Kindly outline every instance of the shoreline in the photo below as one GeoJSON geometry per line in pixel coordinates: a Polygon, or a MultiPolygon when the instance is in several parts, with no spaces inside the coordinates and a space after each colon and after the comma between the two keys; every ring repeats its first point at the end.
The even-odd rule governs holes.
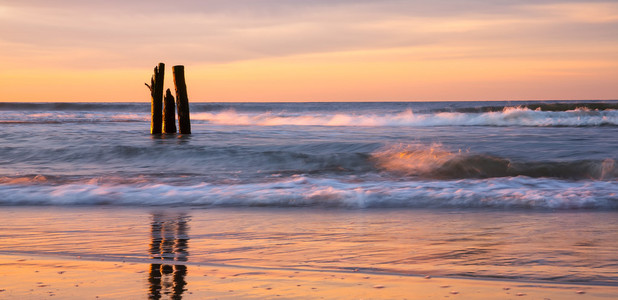
{"type": "Polygon", "coordinates": [[[587,287],[618,287],[610,283],[600,282],[554,282],[546,280],[522,279],[493,277],[445,275],[439,274],[434,275],[435,272],[425,272],[428,274],[412,273],[398,273],[391,271],[377,271],[357,269],[351,270],[299,268],[291,267],[274,267],[243,265],[219,263],[189,262],[167,260],[145,259],[139,259],[120,257],[111,257],[99,258],[92,256],[88,257],[84,256],[41,254],[18,254],[4,253],[0,252],[0,261],[10,261],[12,256],[15,261],[31,260],[36,261],[48,261],[46,260],[61,261],[99,262],[120,263],[132,265],[139,264],[151,264],[156,263],[168,265],[183,265],[187,267],[208,268],[242,269],[252,272],[265,272],[269,271],[282,272],[324,273],[344,275],[351,274],[360,274],[368,276],[392,276],[404,278],[423,279],[441,279],[464,280],[495,282],[500,282],[506,284],[510,282],[519,284],[536,285],[572,286],[587,287]]]}
{"type": "Polygon", "coordinates": [[[605,285],[536,282],[478,278],[424,277],[416,275],[403,275],[356,272],[232,266],[220,264],[183,264],[166,260],[134,261],[100,260],[39,255],[24,255],[0,254],[0,261],[3,271],[0,275],[0,298],[39,299],[43,297],[57,297],[63,299],[132,299],[146,296],[150,299],[172,298],[195,299],[207,298],[226,299],[239,298],[248,299],[296,299],[300,298],[351,299],[445,299],[594,299],[612,299],[618,292],[618,287],[605,285]]]}

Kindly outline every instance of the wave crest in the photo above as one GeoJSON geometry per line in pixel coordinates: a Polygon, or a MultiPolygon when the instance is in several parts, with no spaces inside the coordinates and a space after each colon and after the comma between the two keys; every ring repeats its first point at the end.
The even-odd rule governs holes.
{"type": "Polygon", "coordinates": [[[618,210],[618,188],[614,181],[569,181],[553,179],[534,179],[527,177],[433,181],[399,181],[395,182],[373,181],[356,182],[295,176],[290,178],[277,181],[246,184],[212,184],[204,183],[187,186],[180,186],[165,184],[130,184],[110,185],[88,182],[59,185],[40,185],[0,184],[0,205],[82,205],[211,207],[224,206],[307,207],[364,208],[462,208],[565,209],[589,209],[618,210]]]}
{"type": "Polygon", "coordinates": [[[284,125],[301,126],[360,126],[375,127],[382,126],[405,127],[456,126],[570,126],[618,126],[618,110],[593,110],[582,108],[564,111],[543,111],[539,109],[533,110],[527,107],[506,107],[499,111],[476,113],[448,112],[426,113],[416,113],[409,109],[398,113],[382,114],[329,114],[325,113],[317,114],[285,113],[287,112],[239,113],[234,110],[229,110],[218,112],[204,112],[192,114],[192,119],[218,125],[265,126],[280,126],[284,125]]]}
{"type": "MultiPolygon", "coordinates": [[[[353,113],[347,112],[335,113],[329,110],[289,111],[259,111],[253,110],[237,112],[234,108],[214,111],[207,108],[206,104],[196,105],[198,108],[190,114],[193,122],[220,125],[256,126],[351,126],[374,127],[424,127],[447,126],[602,126],[618,126],[618,110],[614,109],[597,110],[584,106],[578,106],[568,110],[558,110],[544,111],[540,106],[533,109],[527,106],[511,106],[503,107],[498,110],[487,110],[476,108],[469,110],[452,111],[416,112],[411,109],[378,113],[372,113],[377,110],[363,110],[353,113]]],[[[32,106],[27,106],[27,110],[8,110],[10,107],[17,108],[22,106],[1,106],[0,110],[6,110],[0,117],[0,123],[38,123],[125,122],[148,122],[150,115],[143,111],[143,107],[136,105],[109,105],[63,104],[36,104],[32,106]],[[53,110],[60,107],[65,108],[59,111],[53,110]],[[122,106],[128,109],[121,111],[122,106]],[[82,111],[89,108],[93,111],[82,111]]]]}
{"type": "Polygon", "coordinates": [[[434,144],[429,146],[419,145],[398,145],[386,147],[374,153],[371,157],[378,169],[401,176],[413,176],[425,178],[452,179],[506,177],[525,176],[535,178],[546,177],[568,179],[592,179],[603,180],[618,178],[618,171],[614,160],[609,158],[602,161],[586,160],[563,162],[514,162],[508,159],[484,154],[472,154],[466,151],[450,152],[441,145],[434,144]]]}

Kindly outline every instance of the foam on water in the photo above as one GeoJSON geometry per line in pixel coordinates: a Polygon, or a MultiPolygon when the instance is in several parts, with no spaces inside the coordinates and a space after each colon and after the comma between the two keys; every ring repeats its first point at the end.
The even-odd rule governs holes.
{"type": "Polygon", "coordinates": [[[21,181],[0,185],[0,205],[104,205],[127,206],[196,206],[201,207],[222,206],[319,207],[365,208],[508,208],[535,209],[589,209],[618,210],[618,186],[615,181],[571,181],[552,179],[534,179],[522,176],[505,178],[434,181],[367,181],[353,182],[349,180],[314,178],[303,176],[294,176],[290,178],[258,183],[236,184],[217,184],[203,183],[192,185],[151,184],[147,183],[119,184],[108,184],[89,181],[59,185],[41,184],[25,184],[21,181]]]}
{"type": "Polygon", "coordinates": [[[0,123],[18,123],[22,124],[33,123],[87,123],[114,122],[145,122],[149,121],[150,116],[144,113],[107,112],[103,111],[93,112],[67,111],[55,111],[51,112],[35,111],[25,111],[23,112],[12,111],[8,112],[2,112],[0,115],[0,123]]]}
{"type": "Polygon", "coordinates": [[[423,103],[191,103],[193,135],[149,135],[150,103],[116,104],[81,104],[52,103],[0,104],[0,141],[0,210],[15,230],[3,232],[19,243],[8,243],[3,251],[11,253],[59,253],[97,257],[124,257],[134,249],[135,257],[149,257],[148,245],[157,235],[147,229],[160,226],[159,212],[189,212],[191,219],[190,262],[217,262],[217,252],[224,254],[221,261],[250,265],[289,266],[409,274],[435,269],[434,274],[567,282],[616,283],[615,232],[618,209],[617,102],[589,104],[544,102],[536,106],[522,104],[477,102],[423,103]],[[323,247],[315,247],[317,241],[326,241],[336,255],[325,260],[323,247]],[[308,242],[288,251],[281,250],[297,240],[308,242]],[[153,213],[153,218],[135,219],[138,211],[153,213]],[[288,253],[300,253],[306,258],[299,261],[288,253]],[[239,207],[243,209],[200,209],[217,207],[239,207]],[[313,251],[313,259],[307,260],[307,250],[313,251]],[[268,248],[254,247],[257,240],[268,248]],[[145,241],[136,245],[138,235],[145,241]],[[109,238],[100,243],[101,234],[109,238]],[[301,209],[267,209],[261,207],[301,209]]]}
{"type": "MultiPolygon", "coordinates": [[[[446,112],[418,113],[410,109],[379,114],[370,113],[366,111],[351,113],[311,112],[311,113],[279,111],[238,112],[234,109],[208,112],[199,111],[191,113],[191,118],[194,122],[220,125],[249,126],[282,126],[286,125],[301,126],[326,126],[407,127],[460,126],[558,126],[562,127],[577,126],[618,126],[618,110],[611,109],[603,110],[593,110],[585,108],[562,111],[543,111],[539,108],[535,110],[519,107],[506,107],[499,111],[477,112],[446,112]]],[[[88,122],[149,122],[150,114],[143,112],[96,111],[92,112],[68,110],[64,111],[11,111],[3,112],[0,116],[0,123],[37,123],[46,122],[55,123],[88,122]]]]}
{"type": "Polygon", "coordinates": [[[506,107],[502,111],[478,113],[445,112],[431,113],[415,113],[409,109],[403,112],[380,115],[368,114],[330,114],[312,115],[276,113],[271,112],[261,113],[239,113],[234,110],[230,110],[219,112],[205,112],[192,114],[193,119],[220,125],[233,125],[274,126],[287,125],[306,126],[379,126],[414,127],[441,126],[589,126],[618,125],[618,110],[608,110],[600,111],[596,110],[580,109],[559,112],[551,111],[532,110],[525,107],[506,107]]]}

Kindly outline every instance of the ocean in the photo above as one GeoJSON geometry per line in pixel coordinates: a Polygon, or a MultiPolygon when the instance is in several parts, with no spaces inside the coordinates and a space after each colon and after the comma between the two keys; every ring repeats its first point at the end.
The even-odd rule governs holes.
{"type": "Polygon", "coordinates": [[[618,101],[538,102],[501,102],[293,103],[191,103],[192,135],[150,135],[150,103],[0,103],[0,216],[5,221],[0,227],[0,254],[22,254],[57,257],[76,256],[119,261],[166,262],[189,269],[196,265],[215,264],[265,269],[359,272],[408,276],[438,276],[618,286],[618,101]]]}

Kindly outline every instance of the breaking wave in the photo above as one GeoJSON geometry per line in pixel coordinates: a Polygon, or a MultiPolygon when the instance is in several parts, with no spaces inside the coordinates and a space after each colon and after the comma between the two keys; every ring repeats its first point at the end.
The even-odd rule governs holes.
{"type": "Polygon", "coordinates": [[[22,112],[12,111],[9,111],[0,113],[0,124],[52,124],[75,123],[91,123],[114,122],[145,122],[149,121],[150,116],[146,114],[127,112],[108,112],[102,111],[92,112],[70,111],[26,111],[22,112]]]}
{"type": "MultiPolygon", "coordinates": [[[[596,102],[577,102],[571,103],[559,102],[557,103],[528,103],[517,106],[518,107],[526,108],[531,110],[544,111],[561,112],[573,110],[618,110],[618,103],[596,102]]],[[[483,106],[479,107],[467,107],[454,109],[449,109],[441,108],[433,111],[444,112],[454,111],[461,112],[476,113],[500,111],[504,110],[507,106],[483,106]]]]}
{"type": "Polygon", "coordinates": [[[395,113],[378,115],[370,114],[320,114],[276,113],[271,112],[259,113],[239,113],[234,110],[230,110],[219,112],[205,112],[192,114],[192,119],[218,125],[267,126],[293,125],[298,126],[370,126],[419,127],[444,126],[571,126],[618,126],[618,110],[600,110],[580,109],[561,111],[543,111],[539,109],[533,110],[526,107],[506,107],[501,111],[494,111],[479,113],[448,112],[426,113],[415,113],[411,110],[395,113]]]}
{"type": "Polygon", "coordinates": [[[86,205],[216,207],[223,206],[308,207],[363,208],[453,208],[547,209],[589,209],[618,210],[618,185],[609,181],[569,181],[553,179],[533,179],[521,176],[504,178],[437,181],[404,181],[390,182],[376,181],[354,182],[331,179],[319,179],[302,176],[294,176],[280,181],[245,184],[215,184],[203,183],[187,186],[145,183],[110,185],[88,182],[59,185],[23,185],[16,182],[0,185],[0,205],[86,205]]]}
{"type": "Polygon", "coordinates": [[[567,179],[593,179],[602,180],[618,178],[618,169],[614,160],[610,158],[601,161],[589,160],[568,161],[564,162],[556,161],[521,162],[512,161],[508,159],[484,154],[476,154],[463,151],[451,152],[438,144],[429,146],[419,145],[398,145],[384,148],[372,154],[372,159],[379,169],[402,176],[412,176],[442,179],[477,178],[507,177],[524,176],[535,178],[545,177],[567,179]]]}
{"type": "MultiPolygon", "coordinates": [[[[285,105],[264,104],[251,106],[244,104],[229,105],[196,103],[191,113],[191,119],[196,123],[222,125],[255,126],[354,126],[377,127],[424,127],[447,126],[541,126],[549,127],[556,126],[568,127],[577,126],[618,126],[618,104],[591,103],[587,104],[545,104],[521,106],[492,106],[459,108],[448,111],[444,109],[432,110],[421,108],[415,109],[408,107],[401,110],[385,110],[372,106],[357,110],[352,109],[340,114],[326,109],[328,104],[318,110],[304,110],[297,108],[293,110],[285,110],[285,105]],[[284,110],[273,112],[273,108],[281,106],[284,110]]],[[[150,116],[148,104],[134,104],[54,103],[0,103],[0,123],[10,124],[35,123],[81,123],[104,122],[149,122],[150,116]]]]}
{"type": "MultiPolygon", "coordinates": [[[[389,180],[412,179],[435,179],[439,180],[462,179],[474,179],[524,176],[534,178],[550,178],[576,180],[613,180],[618,178],[618,167],[613,157],[562,161],[558,160],[524,160],[459,150],[453,151],[439,144],[398,144],[383,146],[373,144],[335,143],[324,143],[302,148],[292,147],[283,148],[269,147],[206,147],[186,145],[171,151],[165,147],[153,147],[114,145],[94,147],[83,143],[68,149],[62,148],[43,151],[17,151],[8,147],[4,148],[4,158],[14,164],[33,164],[37,166],[45,166],[49,173],[30,180],[34,182],[55,177],[49,175],[62,174],[49,161],[55,161],[61,170],[66,163],[77,164],[88,171],[84,173],[72,172],[76,175],[116,173],[131,177],[132,172],[141,172],[136,175],[144,175],[143,170],[150,170],[155,175],[165,170],[170,178],[181,178],[188,170],[192,177],[182,180],[214,180],[211,178],[246,180],[297,175],[328,176],[381,176],[389,180]],[[116,172],[126,166],[128,160],[133,171],[116,172]]],[[[0,184],[31,179],[19,177],[0,177],[0,184]]],[[[36,168],[22,170],[19,174],[35,174],[36,168]]]]}

